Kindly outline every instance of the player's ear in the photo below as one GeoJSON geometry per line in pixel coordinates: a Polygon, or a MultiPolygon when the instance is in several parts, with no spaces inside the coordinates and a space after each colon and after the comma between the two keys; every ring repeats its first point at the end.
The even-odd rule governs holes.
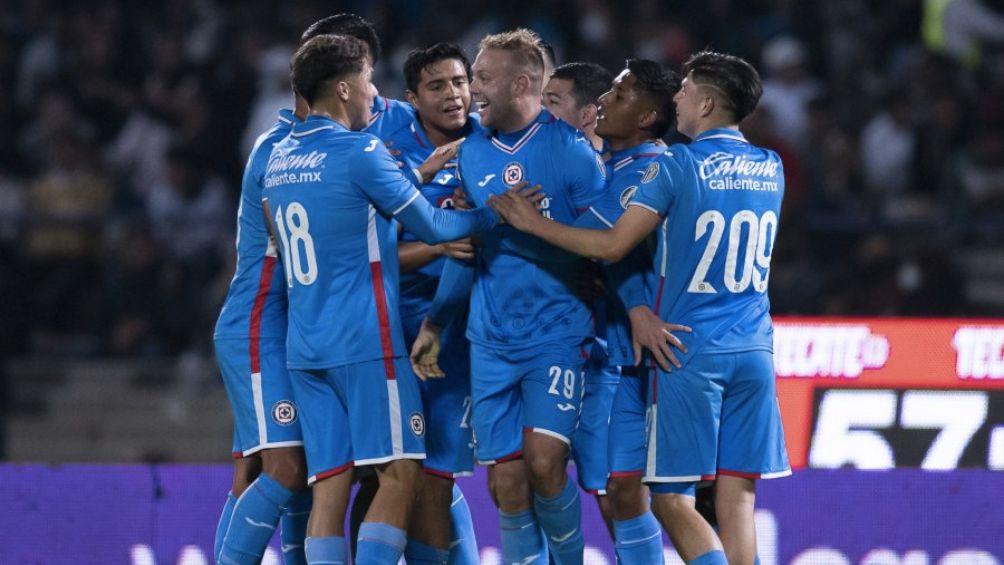
{"type": "Polygon", "coordinates": [[[639,116],[638,123],[639,129],[647,130],[655,123],[658,117],[658,113],[656,109],[652,109],[639,116]]]}
{"type": "Polygon", "coordinates": [[[345,81],[338,81],[335,85],[335,91],[338,96],[340,101],[344,103],[348,102],[350,95],[350,85],[345,81]]]}
{"type": "Polygon", "coordinates": [[[598,107],[594,104],[586,104],[580,111],[580,119],[582,124],[588,124],[595,123],[597,116],[598,111],[598,107]]]}
{"type": "Polygon", "coordinates": [[[531,82],[529,77],[525,74],[520,74],[515,77],[513,83],[514,93],[517,97],[522,95],[528,91],[530,87],[531,82]]]}
{"type": "Polygon", "coordinates": [[[405,89],[405,95],[406,99],[413,107],[417,109],[417,96],[414,92],[409,89],[405,89]]]}

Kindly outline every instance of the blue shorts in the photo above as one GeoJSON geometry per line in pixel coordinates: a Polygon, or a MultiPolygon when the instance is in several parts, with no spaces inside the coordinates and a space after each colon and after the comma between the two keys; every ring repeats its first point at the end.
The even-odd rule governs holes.
{"type": "Polygon", "coordinates": [[[472,414],[477,458],[480,464],[488,465],[522,456],[523,431],[540,433],[560,439],[568,445],[577,426],[582,392],[583,372],[587,351],[583,342],[570,343],[547,343],[524,349],[512,350],[492,348],[471,343],[472,390],[473,408],[472,414]]]}
{"type": "Polygon", "coordinates": [[[260,339],[257,343],[258,347],[253,351],[250,339],[221,339],[214,341],[216,357],[233,413],[234,425],[232,455],[235,459],[248,456],[264,449],[304,445],[297,405],[294,400],[289,374],[286,368],[285,339],[260,339]]]}
{"type": "Polygon", "coordinates": [[[294,394],[301,411],[301,419],[307,463],[308,484],[336,475],[356,465],[373,465],[400,459],[425,459],[425,422],[417,380],[406,357],[368,361],[328,369],[308,370],[290,370],[294,394]]]}
{"type": "MultiPolygon", "coordinates": [[[[448,478],[473,475],[474,448],[471,424],[470,361],[469,343],[465,336],[466,324],[462,321],[448,325],[442,332],[439,363],[446,376],[442,378],[419,381],[427,429],[426,442],[427,457],[424,462],[425,473],[448,478]]],[[[423,317],[403,318],[404,336],[410,350],[420,328],[423,317]]]]}
{"type": "Polygon", "coordinates": [[[609,467],[607,454],[611,411],[620,378],[620,367],[609,365],[605,354],[597,355],[596,351],[601,345],[594,343],[592,347],[593,352],[586,365],[583,394],[578,428],[572,436],[572,456],[576,466],[576,472],[580,486],[585,490],[593,494],[605,494],[609,467]]]}
{"type": "Polygon", "coordinates": [[[783,429],[776,394],[772,353],[765,351],[749,351],[737,353],[699,353],[683,368],[667,373],[660,370],[655,374],[644,481],[649,483],[690,482],[714,479],[719,473],[755,479],[788,476],[791,472],[785,446],[783,429]]]}
{"type": "Polygon", "coordinates": [[[649,381],[649,369],[642,367],[625,367],[622,372],[611,412],[609,435],[617,440],[609,443],[608,454],[610,477],[619,477],[636,476],[640,478],[644,473],[646,461],[646,426],[647,406],[646,393],[649,381]]]}

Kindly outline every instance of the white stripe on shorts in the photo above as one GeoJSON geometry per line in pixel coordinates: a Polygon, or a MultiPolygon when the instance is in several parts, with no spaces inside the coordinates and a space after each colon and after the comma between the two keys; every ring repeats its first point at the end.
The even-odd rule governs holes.
{"type": "Polygon", "coordinates": [[[398,383],[396,379],[387,379],[388,395],[389,423],[392,442],[392,455],[397,457],[403,454],[402,420],[400,400],[398,388],[398,383]]]}
{"type": "Polygon", "coordinates": [[[259,436],[258,441],[259,444],[268,444],[266,419],[263,396],[261,372],[251,374],[251,380],[254,408],[258,431],[259,436]]]}

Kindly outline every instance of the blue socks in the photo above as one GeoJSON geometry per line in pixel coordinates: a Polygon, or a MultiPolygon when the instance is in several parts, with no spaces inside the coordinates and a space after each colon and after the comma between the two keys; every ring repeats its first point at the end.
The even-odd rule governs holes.
{"type": "Polygon", "coordinates": [[[451,524],[452,528],[449,561],[449,565],[480,565],[480,559],[472,517],[467,501],[459,487],[454,482],[453,489],[453,500],[451,506],[451,524]]]}
{"type": "Polygon", "coordinates": [[[622,521],[614,521],[615,549],[618,558],[621,563],[630,564],[636,563],[659,564],[664,562],[663,556],[662,535],[661,527],[652,512],[648,511],[640,516],[622,521]]]}
{"type": "Polygon", "coordinates": [[[280,520],[280,536],[283,561],[284,565],[306,565],[304,542],[309,515],[312,507],[312,491],[308,488],[294,494],[280,520]]]}
{"type": "Polygon", "coordinates": [[[725,553],[721,550],[712,550],[697,557],[688,563],[688,565],[728,565],[725,553]]]}
{"type": "Polygon", "coordinates": [[[238,498],[234,496],[231,490],[227,496],[227,500],[223,508],[217,528],[214,541],[213,558],[213,563],[219,562],[225,536],[229,528],[234,508],[238,498]]]}
{"type": "Polygon", "coordinates": [[[314,564],[337,565],[348,565],[348,555],[346,542],[344,537],[339,537],[331,536],[329,537],[309,537],[304,539],[304,552],[308,563],[314,564]]]}
{"type": "Polygon", "coordinates": [[[584,540],[581,528],[581,499],[576,485],[567,478],[564,488],[558,496],[548,499],[534,495],[534,509],[541,527],[547,536],[547,542],[557,565],[580,564],[583,562],[584,540]]]}
{"type": "Polygon", "coordinates": [[[447,565],[450,553],[448,549],[440,549],[417,541],[413,539],[408,539],[404,554],[405,560],[409,565],[447,565]]]}
{"type": "Polygon", "coordinates": [[[407,544],[406,534],[403,530],[387,524],[378,522],[363,522],[360,527],[358,537],[355,565],[376,565],[397,564],[407,544]]]}
{"type": "Polygon", "coordinates": [[[225,537],[219,561],[225,565],[255,564],[260,561],[279,521],[280,516],[293,496],[293,492],[287,489],[263,472],[239,498],[234,507],[230,525],[225,537]]]}
{"type": "Polygon", "coordinates": [[[502,554],[504,563],[517,563],[529,565],[548,565],[547,541],[544,537],[533,510],[527,510],[513,515],[499,510],[500,521],[502,554]]]}

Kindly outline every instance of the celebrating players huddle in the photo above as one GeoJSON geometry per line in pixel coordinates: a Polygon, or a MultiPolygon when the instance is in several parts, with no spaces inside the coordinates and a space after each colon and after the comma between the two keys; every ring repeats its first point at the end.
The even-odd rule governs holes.
{"type": "Polygon", "coordinates": [[[216,533],[215,560],[220,563],[258,563],[279,524],[285,563],[345,564],[389,564],[478,563],[478,551],[469,509],[453,479],[472,473],[475,460],[488,468],[490,494],[498,507],[503,561],[508,564],[582,564],[584,547],[579,490],[566,473],[573,457],[582,489],[596,495],[622,564],[663,563],[661,524],[687,564],[757,563],[753,517],[755,480],[790,475],[775,392],[767,283],[785,181],[777,154],[747,143],[737,127],[761,97],[760,77],[743,59],[710,51],[692,55],[678,75],[649,60],[630,60],[614,79],[600,66],[576,62],[554,68],[542,40],[526,28],[484,37],[473,66],[459,47],[445,42],[411,52],[404,66],[407,103],[379,97],[370,79],[381,47],[368,21],[343,13],[316,22],[305,33],[290,66],[296,106],[258,139],[245,170],[238,221],[238,267],[214,335],[219,364],[234,412],[234,481],[216,533]],[[694,507],[700,492],[714,499],[715,527],[694,507]],[[364,481],[352,509],[358,523],[346,537],[346,514],[355,480],[364,481]],[[674,125],[693,142],[667,147],[660,141],[674,125]]]}

